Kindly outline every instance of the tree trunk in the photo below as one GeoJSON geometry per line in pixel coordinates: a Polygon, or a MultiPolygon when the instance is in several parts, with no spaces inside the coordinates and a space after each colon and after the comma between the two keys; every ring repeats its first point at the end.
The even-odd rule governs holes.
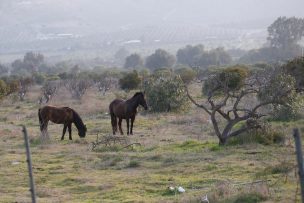
{"type": "Polygon", "coordinates": [[[223,146],[226,145],[227,141],[227,139],[228,137],[224,138],[219,138],[219,146],[223,146]]]}

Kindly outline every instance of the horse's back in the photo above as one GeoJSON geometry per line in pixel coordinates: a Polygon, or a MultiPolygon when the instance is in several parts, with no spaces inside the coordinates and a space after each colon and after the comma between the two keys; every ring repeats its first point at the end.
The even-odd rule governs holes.
{"type": "Polygon", "coordinates": [[[125,100],[120,99],[116,99],[112,101],[109,106],[110,114],[113,114],[118,117],[126,117],[124,116],[126,108],[125,101],[125,100]]]}
{"type": "Polygon", "coordinates": [[[47,105],[48,106],[41,107],[39,110],[39,112],[41,116],[43,119],[52,121],[52,122],[60,124],[60,123],[64,123],[73,119],[73,111],[71,108],[67,107],[59,107],[47,105]]]}
{"type": "Polygon", "coordinates": [[[116,108],[118,106],[123,105],[123,104],[125,101],[121,99],[116,99],[112,101],[109,106],[110,111],[114,109],[112,108],[116,108]]]}

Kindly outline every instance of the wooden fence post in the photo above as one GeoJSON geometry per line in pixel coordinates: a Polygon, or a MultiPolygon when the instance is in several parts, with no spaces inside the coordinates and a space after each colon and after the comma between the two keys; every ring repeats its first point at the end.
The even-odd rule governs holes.
{"type": "Polygon", "coordinates": [[[32,171],[32,165],[30,149],[29,144],[27,131],[25,126],[22,126],[23,130],[22,129],[24,136],[26,150],[27,162],[29,174],[30,182],[30,189],[31,193],[32,203],[36,203],[36,197],[35,190],[34,179],[32,171]]]}
{"type": "Polygon", "coordinates": [[[301,191],[302,203],[304,203],[304,173],[303,162],[303,158],[301,142],[301,138],[299,132],[299,131],[297,128],[293,130],[293,134],[295,141],[296,151],[297,159],[299,170],[300,183],[301,187],[301,191]]]}

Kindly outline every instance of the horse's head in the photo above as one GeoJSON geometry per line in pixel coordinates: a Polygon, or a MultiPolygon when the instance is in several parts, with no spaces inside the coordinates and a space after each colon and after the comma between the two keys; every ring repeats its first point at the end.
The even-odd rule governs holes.
{"type": "Polygon", "coordinates": [[[138,97],[138,101],[141,106],[146,110],[148,109],[147,103],[146,102],[145,97],[143,92],[137,92],[135,95],[138,97]]]}
{"type": "Polygon", "coordinates": [[[87,135],[86,134],[87,129],[85,124],[81,129],[79,129],[78,133],[81,138],[83,138],[87,135]]]}

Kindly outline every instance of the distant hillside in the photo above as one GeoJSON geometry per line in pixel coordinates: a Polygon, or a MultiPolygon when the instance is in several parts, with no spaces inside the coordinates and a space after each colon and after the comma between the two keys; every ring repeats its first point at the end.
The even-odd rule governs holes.
{"type": "Polygon", "coordinates": [[[183,45],[193,43],[202,43],[208,47],[221,46],[229,48],[243,48],[247,49],[259,47],[265,42],[266,28],[278,15],[284,11],[297,14],[299,6],[288,4],[281,0],[276,1],[270,0],[258,6],[253,0],[235,0],[233,4],[217,0],[211,1],[205,1],[191,0],[187,1],[135,0],[20,0],[0,0],[0,50],[0,54],[17,53],[23,53],[28,50],[36,50],[46,52],[93,50],[113,51],[123,46],[133,48],[153,48],[159,46],[183,45]],[[285,6],[285,10],[281,8],[269,10],[269,12],[265,12],[275,1],[275,5],[285,6]]]}

